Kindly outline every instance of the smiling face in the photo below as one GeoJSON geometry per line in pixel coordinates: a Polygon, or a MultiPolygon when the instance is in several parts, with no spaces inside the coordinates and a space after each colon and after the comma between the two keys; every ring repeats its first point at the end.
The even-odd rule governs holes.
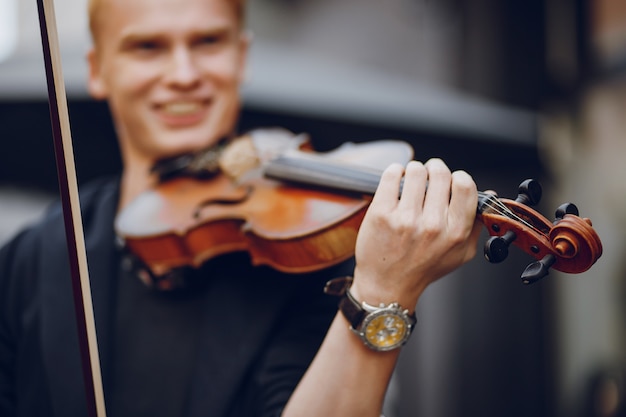
{"type": "Polygon", "coordinates": [[[90,69],[88,88],[94,98],[108,100],[118,134],[125,166],[135,163],[150,164],[161,158],[208,147],[233,132],[239,111],[239,86],[243,77],[247,42],[241,26],[241,18],[234,0],[106,0],[98,2],[97,21],[93,24],[95,48],[88,55],[90,69]]]}

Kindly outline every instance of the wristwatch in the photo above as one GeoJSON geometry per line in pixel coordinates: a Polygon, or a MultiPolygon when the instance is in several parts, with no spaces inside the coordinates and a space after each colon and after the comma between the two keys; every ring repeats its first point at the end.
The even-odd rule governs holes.
{"type": "Polygon", "coordinates": [[[339,309],[350,324],[350,328],[363,342],[369,348],[375,351],[388,351],[398,348],[406,343],[416,322],[415,313],[409,314],[407,309],[403,309],[398,303],[391,303],[387,305],[383,303],[376,307],[356,300],[349,290],[352,283],[352,277],[339,277],[327,282],[324,291],[328,294],[342,297],[339,303],[339,309]]]}

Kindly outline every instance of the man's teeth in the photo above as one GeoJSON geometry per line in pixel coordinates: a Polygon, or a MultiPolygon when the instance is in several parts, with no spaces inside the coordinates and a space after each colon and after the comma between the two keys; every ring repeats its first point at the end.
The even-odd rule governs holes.
{"type": "Polygon", "coordinates": [[[170,114],[177,115],[181,115],[193,113],[199,111],[201,107],[201,104],[197,102],[180,102],[178,103],[172,103],[168,104],[163,107],[164,111],[170,114]]]}

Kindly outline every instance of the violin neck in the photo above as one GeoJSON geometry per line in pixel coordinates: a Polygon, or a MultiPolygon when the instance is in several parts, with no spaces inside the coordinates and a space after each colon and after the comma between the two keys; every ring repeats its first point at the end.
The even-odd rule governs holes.
{"type": "Polygon", "coordinates": [[[353,164],[349,164],[307,152],[295,151],[283,154],[267,162],[264,168],[264,175],[269,178],[337,190],[372,195],[376,191],[382,172],[377,170],[353,164]]]}
{"type": "MultiPolygon", "coordinates": [[[[269,161],[264,168],[264,175],[269,178],[324,188],[370,195],[374,194],[379,183],[382,171],[331,159],[312,153],[293,151],[279,156],[269,161]]],[[[492,194],[479,191],[478,196],[479,200],[477,210],[480,213],[490,208],[497,197],[492,194]]],[[[400,194],[402,190],[403,179],[400,188],[400,194]]]]}

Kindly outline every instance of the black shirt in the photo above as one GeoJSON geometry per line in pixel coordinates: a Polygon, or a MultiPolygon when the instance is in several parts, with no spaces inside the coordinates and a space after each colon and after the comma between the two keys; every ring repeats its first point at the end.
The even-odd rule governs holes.
{"type": "MultiPolygon", "coordinates": [[[[324,281],[351,272],[353,263],[349,262],[329,270],[297,276],[280,273],[265,267],[252,267],[246,254],[230,254],[215,259],[196,271],[201,283],[190,290],[160,293],[148,288],[122,266],[119,249],[115,247],[113,225],[118,192],[117,179],[95,183],[82,189],[81,202],[107,413],[112,416],[190,416],[277,416],[314,356],[336,311],[337,300],[323,294],[324,281]]],[[[0,251],[0,413],[3,417],[20,416],[85,416],[85,399],[61,212],[56,205],[39,224],[20,234],[0,251]]]]}

